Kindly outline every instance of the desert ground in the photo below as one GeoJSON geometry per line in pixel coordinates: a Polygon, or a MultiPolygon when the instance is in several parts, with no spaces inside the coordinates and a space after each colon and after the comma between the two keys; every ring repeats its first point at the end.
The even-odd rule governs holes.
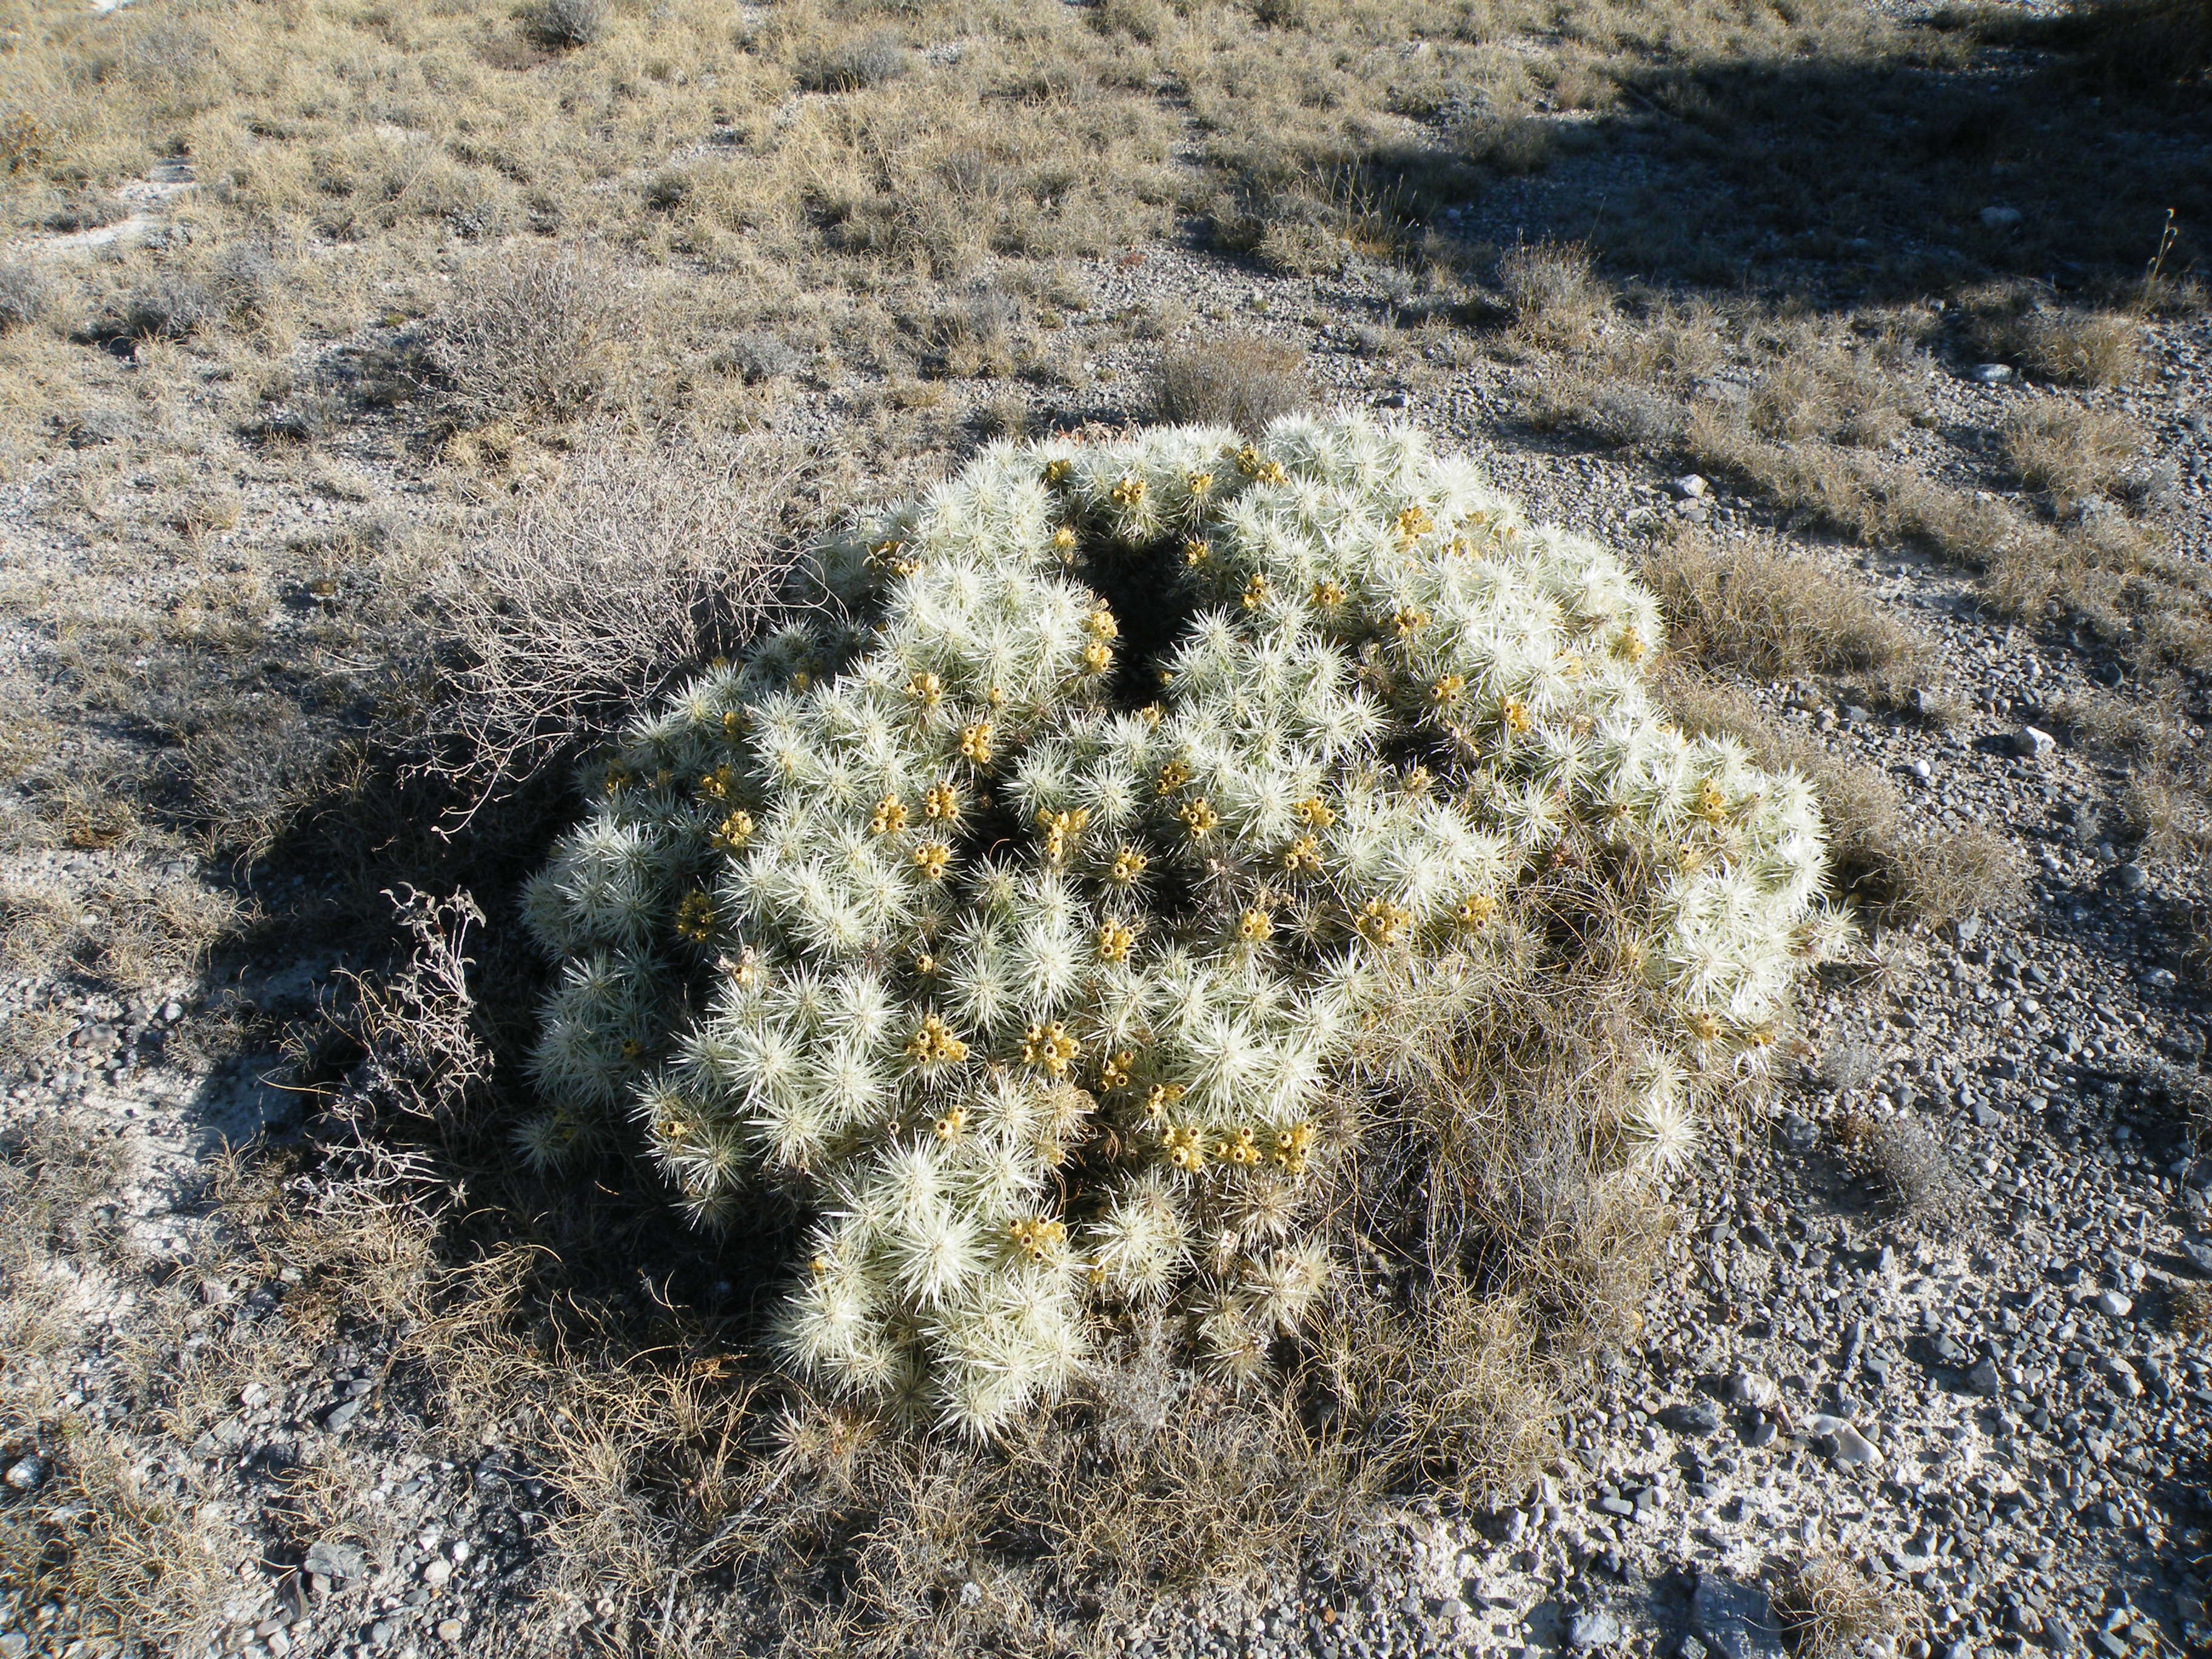
{"type": "Polygon", "coordinates": [[[0,0],[0,1656],[863,1653],[1905,1656],[2212,1652],[2212,15],[2183,0],[1929,5],[1912,0],[0,0]],[[1662,1175],[1625,1183],[1548,1132],[1588,1111],[1575,1019],[1439,1054],[1434,1087],[1370,1107],[1368,1154],[1326,1206],[1335,1267],[1316,1321],[1229,1380],[1194,1360],[1171,1318],[1118,1319],[1065,1396],[981,1438],[836,1397],[792,1372],[767,1336],[800,1223],[783,1210],[702,1231],[635,1137],[554,1164],[520,1154],[547,966],[524,927],[524,885],[586,805],[580,778],[647,708],[775,625],[807,550],[859,513],[929,489],[1002,441],[1270,421],[1322,410],[1414,425],[1544,523],[1594,538],[1656,596],[1668,646],[1640,670],[1671,721],[1811,784],[1850,945],[1804,975],[1771,1047],[1662,1175]],[[1512,1132],[1448,1151],[1475,1101],[1501,1102],[1512,1132]]]}

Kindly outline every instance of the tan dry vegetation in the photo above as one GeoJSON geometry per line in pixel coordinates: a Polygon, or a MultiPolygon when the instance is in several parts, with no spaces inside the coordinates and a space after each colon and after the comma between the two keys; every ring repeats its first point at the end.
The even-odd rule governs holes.
{"type": "Polygon", "coordinates": [[[2212,1283],[2196,1281],[2181,1283],[2172,1288],[2171,1304],[2172,1325],[2177,1333],[2190,1341],[2201,1341],[2212,1334],[2212,1283]]]}
{"type": "Polygon", "coordinates": [[[1225,426],[1255,435],[1277,416],[1311,408],[1313,398],[1303,374],[1304,353],[1257,337],[1240,336],[1168,353],[1156,370],[1153,394],[1154,413],[1163,422],[1225,426]]]}
{"type": "Polygon", "coordinates": [[[2108,489],[2140,448],[2140,435],[2125,419],[2111,413],[2053,401],[2038,403],[2012,417],[2002,432],[2002,441],[2008,461],[2028,487],[2074,496],[2108,489]]]}
{"type": "Polygon", "coordinates": [[[1838,888],[1886,921],[1936,926],[1969,914],[2010,915],[2024,902],[2025,878],[2018,854],[2008,842],[1988,830],[1932,830],[1916,824],[1891,783],[1879,771],[1830,756],[1813,738],[1788,732],[1770,720],[1747,694],[1723,681],[1677,674],[1665,686],[1665,702],[1678,721],[1692,734],[1729,735],[1741,742],[1754,763],[1767,769],[1793,769],[1812,782],[1820,800],[1838,888]]]}
{"type": "Polygon", "coordinates": [[[1926,1612],[1919,1593],[1910,1585],[1877,1580],[1864,1566],[1839,1558],[1825,1556],[1805,1563],[1779,1588],[1776,1601],[1796,1642],[1796,1650],[1809,1659],[1838,1659],[1867,1650],[1876,1643],[1901,1641],[1926,1623],[1926,1612]]]}
{"type": "Polygon", "coordinates": [[[2014,365],[2034,377],[2063,385],[2098,386],[2121,384],[2133,379],[2140,369],[2143,327],[2142,317],[2124,313],[2087,311],[2053,304],[2046,292],[2029,283],[1996,283],[1970,291],[1961,298],[1972,320],[1973,337],[1985,355],[2014,365]]]}
{"type": "Polygon", "coordinates": [[[1888,615],[1861,586],[1778,543],[1761,538],[1720,538],[1692,532],[1674,537],[1650,556],[1644,572],[1663,608],[1670,649],[1707,666],[1723,666],[1770,678],[1816,674],[1838,675],[1891,669],[1926,653],[1926,645],[1888,615]]]}
{"type": "MultiPolygon", "coordinates": [[[[2113,514],[2073,517],[2076,494],[2119,485],[2137,441],[2117,416],[2056,399],[2039,402],[2016,417],[2000,439],[2010,470],[2053,495],[2044,515],[1941,477],[1895,453],[1890,441],[1917,409],[1930,369],[1919,346],[1929,323],[1924,312],[1874,313],[1841,322],[1793,316],[1749,301],[1686,309],[1665,302],[1595,333],[1590,301],[1577,298],[1552,331],[1531,331],[1515,305],[1516,337],[1552,345],[1557,368],[1527,400],[1528,416],[1540,428],[1567,427],[1693,467],[1790,514],[1792,526],[1824,527],[1873,548],[1905,543],[1978,574],[1982,597],[1995,613],[2027,623],[2073,623],[2148,667],[2199,670],[2212,662],[2212,586],[2198,565],[2165,550],[2154,526],[2113,514]],[[1741,400],[1712,398],[1700,385],[1715,363],[1733,359],[1755,377],[1741,400]]],[[[1588,270],[1579,258],[1557,254],[1544,267],[1588,270]]]]}
{"type": "Polygon", "coordinates": [[[67,1602],[82,1633],[187,1646],[204,1641],[222,1623],[224,1601],[237,1589],[236,1565],[250,1548],[195,1476],[177,1488],[146,1479],[131,1437],[73,1417],[64,1397],[89,1316],[120,1279],[137,1278],[137,1265],[106,1220],[122,1170],[115,1145],[92,1140],[49,1121],[0,1138],[0,1445],[67,1445],[68,1454],[30,1499],[0,1507],[0,1583],[28,1608],[50,1597],[67,1602]]]}

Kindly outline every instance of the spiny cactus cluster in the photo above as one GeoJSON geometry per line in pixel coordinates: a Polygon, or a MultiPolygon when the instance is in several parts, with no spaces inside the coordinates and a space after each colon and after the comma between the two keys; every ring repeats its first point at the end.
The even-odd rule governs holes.
{"type": "Polygon", "coordinates": [[[1840,925],[1822,903],[1822,830],[1807,785],[1755,770],[1730,743],[1686,739],[1654,713],[1639,668],[1662,643],[1654,601],[1590,541],[1525,525],[1514,506],[1406,428],[1289,417],[1249,444],[1225,429],[1160,428],[1126,442],[1000,444],[926,497],[860,521],[820,552],[817,615],[699,677],[589,773],[596,806],[526,891],[529,922],[562,965],[533,1063],[549,1109],[519,1132],[522,1152],[548,1170],[614,1143],[628,1117],[696,1221],[719,1227],[795,1200],[812,1222],[779,1328],[790,1361],[850,1395],[910,1402],[979,1433],[1067,1383],[1115,1309],[1148,1306],[1186,1316],[1199,1358],[1231,1378],[1252,1378],[1326,1289],[1330,1263],[1315,1218],[1359,1128],[1346,1084],[1377,1022],[1482,994],[1486,964],[1530,956],[1534,887],[1595,860],[1620,892],[1615,951],[1663,1036],[1613,1127],[1621,1169],[1663,1167],[1694,1143],[1698,1099],[1771,1043],[1795,974],[1840,925]]]}

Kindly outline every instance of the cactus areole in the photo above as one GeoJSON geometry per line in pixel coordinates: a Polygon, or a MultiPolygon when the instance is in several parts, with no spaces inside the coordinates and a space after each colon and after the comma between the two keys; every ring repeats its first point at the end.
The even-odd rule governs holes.
{"type": "Polygon", "coordinates": [[[1621,1178],[1645,1178],[1694,1146],[1701,1103],[1771,1043],[1796,974],[1842,927],[1824,902],[1821,824],[1805,782],[1757,771],[1729,742],[1687,739],[1654,710],[1644,672],[1662,642],[1655,601],[1596,544],[1526,522],[1468,463],[1437,455],[1413,428],[1293,416],[1251,443],[1223,428],[1159,428],[1124,441],[999,444],[923,498],[860,518],[818,550],[808,620],[766,636],[743,663],[709,667],[589,770],[593,806],[525,895],[531,927],[561,965],[533,1060],[546,1109],[517,1132],[520,1152],[548,1170],[635,1133],[699,1224],[730,1225],[776,1190],[811,1217],[778,1322],[782,1353],[817,1382],[984,1433],[1065,1388],[1121,1310],[1174,1312],[1202,1364],[1247,1381],[1327,1291],[1331,1263],[1316,1219],[1359,1132],[1359,1054],[1379,1022],[1461,1006],[1533,961],[1527,894],[1568,863],[1617,887],[1619,969],[1657,1036],[1616,1139],[1621,1178]]]}

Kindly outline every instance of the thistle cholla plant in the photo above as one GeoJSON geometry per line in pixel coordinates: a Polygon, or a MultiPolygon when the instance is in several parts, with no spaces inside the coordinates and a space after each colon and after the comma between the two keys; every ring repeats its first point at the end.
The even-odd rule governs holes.
{"type": "Polygon", "coordinates": [[[615,1144],[629,1120],[697,1224],[720,1228],[797,1202],[811,1226],[779,1319],[781,1351],[805,1374],[854,1396],[906,1402],[979,1434],[1066,1386],[1121,1310],[1179,1312],[1205,1364],[1249,1381],[1327,1287],[1326,1213],[1360,1134],[1359,1075],[1376,1054],[1562,956],[1532,895],[1566,863],[1608,884],[1610,958],[1653,1038],[1632,1097],[1611,1108],[1606,1156],[1625,1180],[1679,1163],[1696,1144],[1700,1112],[1771,1043],[1801,967],[1833,947],[1819,813],[1803,781],[1760,773],[1729,741],[1688,740],[1655,712],[1641,671],[1662,643],[1655,602],[1595,544],[1525,522],[1467,463],[1434,455],[1418,431],[1351,418],[1286,417],[1250,445],[1224,428],[1163,428],[1124,442],[1000,444],[922,499],[862,520],[819,551],[810,620],[768,635],[741,665],[712,666],[589,773],[596,807],[526,890],[529,922],[561,967],[533,1062],[549,1109],[518,1131],[521,1151],[548,1170],[615,1144]]]}

